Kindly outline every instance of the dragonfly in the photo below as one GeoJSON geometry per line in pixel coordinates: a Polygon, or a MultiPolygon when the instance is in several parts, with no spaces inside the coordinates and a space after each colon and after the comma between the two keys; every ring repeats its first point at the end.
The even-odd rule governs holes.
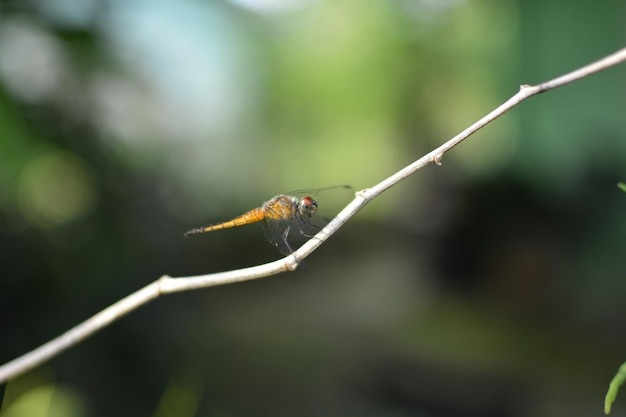
{"type": "Polygon", "coordinates": [[[343,203],[347,203],[353,194],[351,186],[342,185],[318,189],[300,190],[278,195],[265,202],[261,206],[248,211],[230,220],[192,229],[184,233],[186,237],[218,230],[241,226],[259,222],[263,222],[263,227],[266,238],[278,251],[285,255],[290,255],[303,243],[312,237],[324,227],[336,213],[343,203]]]}

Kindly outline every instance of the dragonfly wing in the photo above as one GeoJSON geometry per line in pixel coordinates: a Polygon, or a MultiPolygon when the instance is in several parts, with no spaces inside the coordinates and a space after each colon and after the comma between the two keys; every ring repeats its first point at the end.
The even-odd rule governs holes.
{"type": "Polygon", "coordinates": [[[350,186],[337,186],[319,189],[301,190],[287,193],[284,195],[297,197],[298,201],[305,197],[312,197],[317,202],[317,211],[310,217],[303,216],[296,212],[291,217],[278,219],[279,216],[269,216],[265,218],[264,227],[265,235],[272,245],[285,255],[291,254],[304,243],[316,234],[326,225],[351,198],[354,194],[350,186]]]}
{"type": "Polygon", "coordinates": [[[321,218],[317,219],[315,224],[311,222],[316,216],[306,220],[300,217],[282,220],[268,220],[264,222],[264,230],[266,237],[271,244],[284,255],[288,255],[292,253],[308,240],[316,234],[327,224],[329,220],[321,218]]]}
{"type": "Polygon", "coordinates": [[[307,189],[294,191],[286,194],[296,196],[299,200],[307,196],[311,197],[316,201],[318,209],[316,213],[311,217],[307,219],[314,227],[323,228],[354,196],[354,190],[349,185],[342,185],[316,189],[307,189]]]}
{"type": "Polygon", "coordinates": [[[288,255],[294,252],[298,247],[296,243],[291,241],[290,237],[292,222],[287,220],[266,220],[263,227],[266,238],[276,249],[284,255],[288,255]]]}

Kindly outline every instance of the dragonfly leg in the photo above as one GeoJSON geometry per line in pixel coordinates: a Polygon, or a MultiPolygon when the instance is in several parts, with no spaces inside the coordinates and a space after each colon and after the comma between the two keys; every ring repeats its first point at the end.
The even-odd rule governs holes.
{"type": "Polygon", "coordinates": [[[288,252],[287,254],[291,254],[291,253],[295,252],[295,251],[290,244],[288,239],[291,226],[288,226],[283,233],[282,238],[282,240],[288,252]]]}
{"type": "MultiPolygon", "coordinates": [[[[282,252],[286,255],[290,255],[294,253],[295,251],[289,242],[289,239],[288,239],[291,226],[288,226],[284,232],[283,231],[282,239],[286,249],[287,249],[287,252],[282,252]]],[[[307,266],[303,261],[294,256],[296,260],[296,261],[300,266],[300,267],[305,273],[309,273],[309,271],[307,266]]],[[[302,230],[300,228],[300,233],[304,234],[302,230]]]]}
{"type": "Polygon", "coordinates": [[[316,225],[305,219],[301,217],[299,219],[300,224],[299,231],[301,235],[309,239],[315,236],[323,227],[316,225]],[[307,233],[307,228],[309,232],[310,231],[311,232],[307,233]]]}

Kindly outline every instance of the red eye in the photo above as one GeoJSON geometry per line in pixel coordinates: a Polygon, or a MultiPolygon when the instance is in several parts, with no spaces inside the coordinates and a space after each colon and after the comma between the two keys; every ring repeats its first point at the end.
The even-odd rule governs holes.
{"type": "Polygon", "coordinates": [[[301,199],[299,206],[299,210],[300,214],[307,217],[311,217],[317,210],[317,204],[315,200],[311,197],[307,196],[301,199]]]}

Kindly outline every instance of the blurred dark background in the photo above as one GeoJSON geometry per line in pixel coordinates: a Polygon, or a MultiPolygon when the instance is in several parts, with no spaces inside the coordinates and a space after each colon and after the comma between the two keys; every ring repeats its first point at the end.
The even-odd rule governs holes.
{"type": "MultiPolygon", "coordinates": [[[[72,0],[0,1],[0,362],[5,363],[59,334],[107,306],[165,274],[180,276],[229,270],[273,260],[281,256],[265,240],[258,224],[186,240],[182,235],[188,228],[232,217],[283,191],[348,183],[358,190],[374,184],[459,132],[515,93],[520,84],[544,82],[624,47],[626,4],[622,1],[339,0],[124,1],[72,0]]],[[[626,196],[615,184],[626,179],[626,66],[619,66],[527,101],[446,155],[442,167],[428,167],[371,203],[307,260],[309,273],[298,271],[257,281],[167,296],[141,308],[60,356],[7,384],[2,412],[6,416],[478,416],[600,416],[607,383],[626,356],[626,196]]],[[[626,398],[618,398],[614,414],[624,413],[626,398]]]]}

